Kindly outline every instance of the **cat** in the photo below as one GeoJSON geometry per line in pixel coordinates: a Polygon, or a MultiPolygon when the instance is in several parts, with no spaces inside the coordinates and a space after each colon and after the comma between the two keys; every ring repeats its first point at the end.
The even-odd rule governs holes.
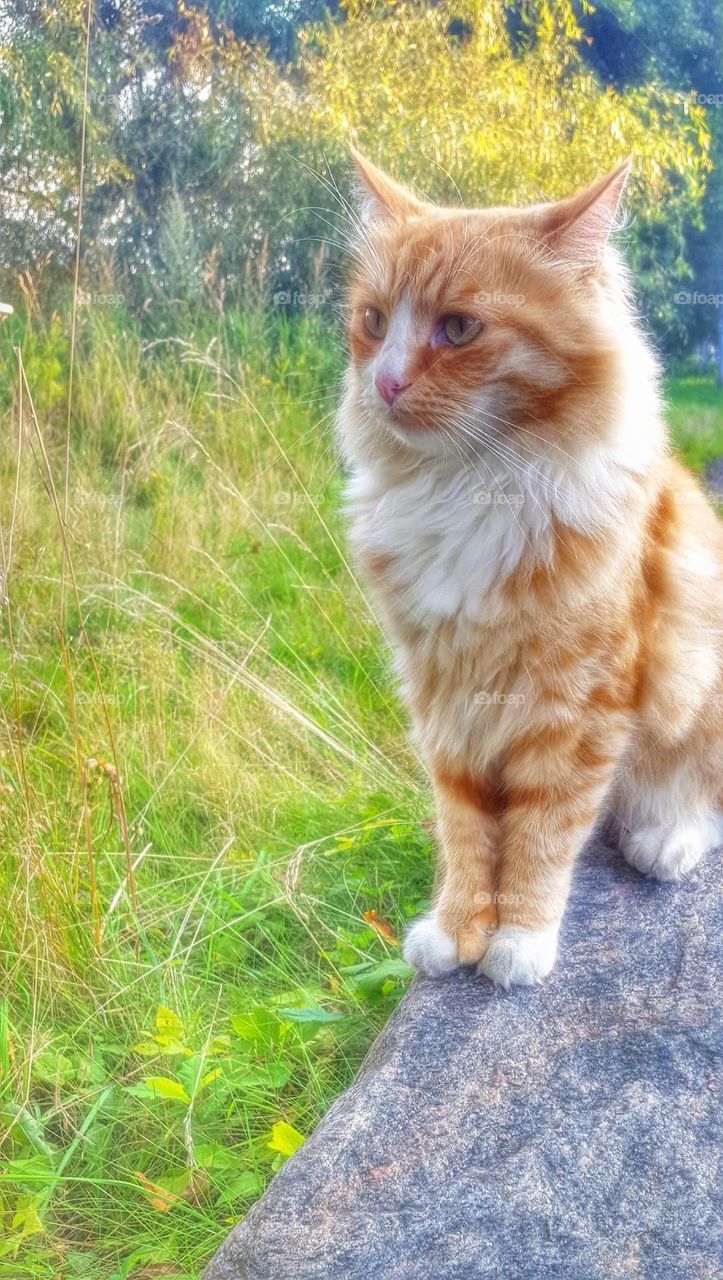
{"type": "Polygon", "coordinates": [[[723,528],[695,479],[670,455],[662,414],[657,361],[633,314],[626,268],[610,241],[629,169],[628,162],[576,196],[527,208],[441,208],[426,202],[355,152],[362,211],[355,217],[347,302],[349,358],[336,426],[349,477],[346,492],[352,547],[394,649],[396,668],[435,801],[438,862],[432,909],[410,927],[403,952],[409,963],[431,977],[470,963],[500,987],[541,981],[552,969],[576,856],[595,826],[608,824],[633,868],[664,881],[684,876],[717,842],[723,756],[723,528]]]}

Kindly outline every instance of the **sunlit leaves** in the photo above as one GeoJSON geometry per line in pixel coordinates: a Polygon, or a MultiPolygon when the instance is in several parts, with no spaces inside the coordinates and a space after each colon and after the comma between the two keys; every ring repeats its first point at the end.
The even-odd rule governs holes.
{"type": "Polygon", "coordinates": [[[271,1150],[279,1153],[286,1158],[292,1155],[303,1143],[306,1139],[293,1126],[284,1121],[275,1123],[272,1129],[271,1137],[267,1144],[271,1150]]]}
{"type": "MultiPolygon", "coordinates": [[[[91,140],[86,175],[85,248],[113,252],[127,271],[128,287],[146,287],[149,271],[155,288],[175,299],[218,301],[234,288],[266,288],[286,279],[309,288],[325,260],[338,258],[347,215],[326,174],[327,159],[343,192],[350,139],[437,201],[491,203],[534,201],[569,193],[632,154],[630,247],[642,270],[650,267],[647,244],[653,238],[675,279],[685,273],[683,227],[700,205],[709,168],[709,133],[704,106],[656,81],[618,89],[601,83],[584,58],[583,31],[571,0],[550,0],[517,9],[513,30],[504,0],[459,0],[453,15],[463,35],[451,33],[447,5],[362,0],[345,6],[345,19],[301,28],[296,56],[287,69],[210,21],[203,9],[189,6],[183,23],[168,31],[168,48],[156,44],[147,20],[94,30],[88,121],[91,140]],[[161,162],[148,165],[149,151],[161,162]]],[[[10,43],[5,107],[14,146],[7,148],[7,187],[14,177],[33,215],[13,220],[7,252],[22,267],[50,241],[59,262],[69,249],[82,99],[81,28],[77,7],[64,0],[61,20],[45,26],[42,40],[19,22],[10,43]],[[24,85],[42,81],[43,95],[23,95],[24,85]]],[[[648,281],[663,311],[665,285],[648,281]]]]}
{"type": "Polygon", "coordinates": [[[167,1077],[145,1077],[142,1084],[156,1097],[168,1100],[181,1102],[185,1105],[190,1105],[191,1099],[183,1085],[167,1077]]]}

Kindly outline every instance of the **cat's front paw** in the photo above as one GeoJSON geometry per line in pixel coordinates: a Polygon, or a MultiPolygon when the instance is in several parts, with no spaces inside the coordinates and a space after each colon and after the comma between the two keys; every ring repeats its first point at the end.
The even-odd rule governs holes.
{"type": "Polygon", "coordinates": [[[496,985],[506,989],[513,985],[532,985],[544,979],[554,966],[557,950],[558,924],[536,931],[513,925],[503,924],[497,931],[476,971],[490,978],[496,985]]]}
{"type": "Polygon", "coordinates": [[[440,976],[458,967],[476,964],[485,953],[497,926],[496,908],[491,904],[482,907],[456,926],[454,934],[447,931],[440,922],[445,918],[445,907],[442,903],[438,908],[423,916],[412,925],[405,938],[403,952],[405,960],[420,972],[433,977],[440,976]]]}
{"type": "Polygon", "coordinates": [[[403,947],[403,955],[408,964],[420,972],[431,977],[439,977],[460,966],[456,940],[447,933],[439,924],[436,913],[432,911],[418,919],[410,928],[406,935],[403,947]]]}

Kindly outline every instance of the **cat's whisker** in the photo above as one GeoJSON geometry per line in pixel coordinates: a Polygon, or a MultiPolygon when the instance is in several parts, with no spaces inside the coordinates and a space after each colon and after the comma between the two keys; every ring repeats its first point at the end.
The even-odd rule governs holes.
{"type": "MultiPolygon", "coordinates": [[[[460,429],[465,431],[468,437],[481,443],[509,469],[538,507],[547,524],[549,519],[531,485],[525,483],[524,471],[520,468],[527,465],[522,459],[505,449],[497,438],[492,439],[479,430],[478,424],[468,425],[463,420],[455,419],[460,429]]],[[[537,477],[539,482],[552,491],[552,495],[556,496],[557,492],[556,487],[541,471],[537,477]]]]}
{"type": "MultiPolygon", "coordinates": [[[[493,470],[481,455],[477,455],[475,460],[481,463],[487,470],[492,480],[496,483],[498,492],[502,493],[507,499],[507,503],[511,515],[530,551],[532,552],[533,548],[528,534],[515,514],[514,505],[510,500],[498,478],[495,474],[493,470]]],[[[490,453],[504,464],[505,460],[498,455],[490,447],[490,453]]],[[[483,478],[479,473],[473,462],[472,467],[481,483],[483,483],[483,478]]],[[[524,481],[520,478],[520,482],[525,489],[524,481]]],[[[534,496],[529,489],[530,496],[534,498],[534,496]]],[[[455,426],[459,425],[455,422],[455,426]]]]}

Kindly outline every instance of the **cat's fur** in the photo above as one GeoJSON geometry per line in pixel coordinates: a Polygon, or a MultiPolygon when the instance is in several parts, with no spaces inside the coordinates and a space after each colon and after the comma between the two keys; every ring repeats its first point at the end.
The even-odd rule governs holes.
{"type": "Polygon", "coordinates": [[[352,542],[395,649],[396,664],[436,803],[439,861],[433,908],[408,933],[404,955],[430,975],[470,962],[500,985],[538,981],[551,969],[576,854],[600,817],[610,819],[628,862],[660,880],[680,877],[716,842],[723,758],[723,540],[720,524],[695,480],[670,456],[660,409],[657,364],[631,313],[624,267],[608,240],[627,173],[626,165],[568,201],[525,209],[442,209],[421,201],[357,155],[364,199],[348,299],[350,361],[337,424],[347,465],[352,542]],[[482,332],[466,346],[447,346],[437,326],[445,314],[483,320],[482,332]],[[368,307],[384,313],[386,336],[371,337],[364,319],[368,307]],[[390,406],[377,388],[402,387],[390,406]]]}

